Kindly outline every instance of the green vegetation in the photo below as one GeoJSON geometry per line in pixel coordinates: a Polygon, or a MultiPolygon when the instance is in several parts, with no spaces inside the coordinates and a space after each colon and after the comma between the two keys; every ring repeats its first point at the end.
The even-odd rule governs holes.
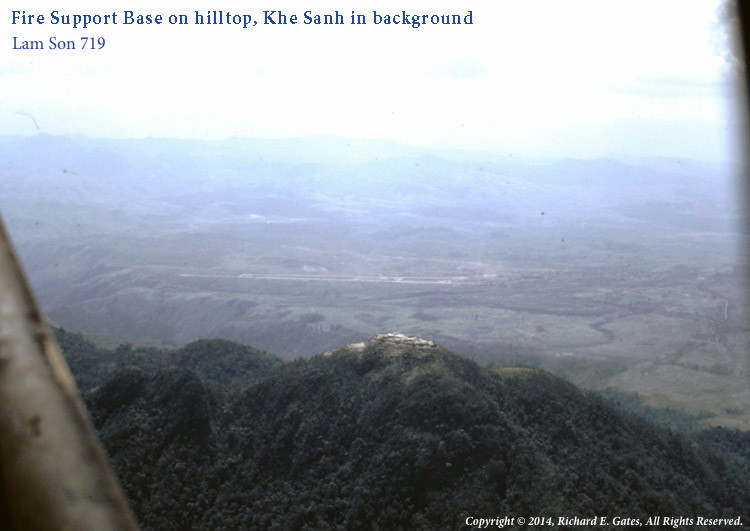
{"type": "Polygon", "coordinates": [[[237,388],[284,364],[279,358],[248,346],[222,339],[198,340],[178,349],[159,349],[152,347],[134,347],[129,344],[122,344],[113,351],[97,347],[78,333],[72,333],[57,327],[54,332],[75,377],[79,388],[84,393],[99,386],[120,370],[134,368],[151,374],[162,369],[177,367],[200,374],[202,382],[213,390],[220,391],[237,388]]]}
{"type": "MultiPolygon", "coordinates": [[[[652,405],[682,409],[692,414],[710,412],[712,424],[747,429],[750,424],[750,389],[747,385],[747,346],[750,337],[740,289],[742,268],[719,270],[699,267],[654,273],[611,268],[538,273],[513,269],[500,278],[431,285],[390,282],[340,282],[321,275],[310,281],[241,277],[238,270],[225,269],[202,276],[183,276],[157,268],[132,270],[124,280],[98,279],[97,298],[50,311],[51,318],[61,325],[88,332],[105,331],[126,341],[159,336],[181,343],[204,337],[221,337],[258,346],[288,359],[331,349],[387,330],[400,330],[438,341],[483,363],[518,364],[545,368],[590,389],[612,388],[637,393],[652,405]],[[132,285],[153,285],[145,290],[132,290],[132,285]]],[[[78,297],[87,293],[93,280],[87,278],[69,288],[78,297]]],[[[448,262],[439,265],[446,276],[455,273],[448,262]]]]}
{"type": "Polygon", "coordinates": [[[635,392],[651,405],[709,414],[705,423],[750,430],[749,319],[742,293],[747,264],[740,252],[749,236],[740,220],[748,212],[732,191],[738,168],[681,159],[517,160],[483,153],[432,151],[386,143],[335,139],[191,141],[163,140],[104,140],[40,135],[29,138],[0,138],[0,208],[46,315],[58,326],[91,334],[141,346],[183,345],[205,337],[232,339],[293,360],[394,329],[431,339],[486,364],[542,367],[588,388],[635,392]]]}
{"type": "Polygon", "coordinates": [[[612,407],[610,402],[540,370],[511,368],[488,369],[438,346],[386,337],[284,364],[266,354],[230,342],[200,341],[175,351],[110,352],[98,349],[75,334],[58,332],[78,381],[86,383],[85,401],[125,489],[145,529],[454,529],[470,515],[625,515],[643,520],[650,515],[738,517],[750,523],[750,435],[719,428],[684,436],[612,407]],[[119,369],[112,364],[125,353],[129,366],[119,369]]]}

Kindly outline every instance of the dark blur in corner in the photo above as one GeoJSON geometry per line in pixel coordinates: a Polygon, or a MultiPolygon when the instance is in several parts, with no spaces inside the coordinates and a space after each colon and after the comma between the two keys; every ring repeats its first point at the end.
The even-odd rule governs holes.
{"type": "MultiPolygon", "coordinates": [[[[742,61],[741,66],[743,75],[738,80],[739,104],[737,111],[741,116],[739,122],[743,125],[738,133],[738,156],[743,167],[742,184],[746,210],[750,207],[750,182],[748,182],[748,152],[747,148],[750,134],[749,128],[750,108],[750,70],[748,70],[746,58],[750,55],[750,2],[743,0],[733,0],[739,15],[740,24],[738,30],[737,43],[733,43],[741,53],[742,61]]],[[[750,233],[750,217],[745,217],[745,234],[750,233]]]]}
{"type": "MultiPolygon", "coordinates": [[[[742,74],[737,81],[738,100],[737,111],[739,118],[737,122],[741,124],[741,131],[737,131],[737,153],[742,174],[740,179],[739,190],[744,201],[744,226],[742,231],[745,242],[750,234],[750,174],[747,170],[750,166],[750,158],[747,147],[750,140],[750,71],[747,66],[747,59],[750,55],[750,1],[744,0],[728,0],[730,7],[734,7],[739,16],[739,26],[735,33],[737,42],[733,43],[740,53],[742,74]]],[[[745,284],[745,302],[750,308],[750,244],[746,244],[742,252],[744,256],[746,265],[745,284]]],[[[746,374],[750,375],[750,355],[748,355],[746,374]]]]}

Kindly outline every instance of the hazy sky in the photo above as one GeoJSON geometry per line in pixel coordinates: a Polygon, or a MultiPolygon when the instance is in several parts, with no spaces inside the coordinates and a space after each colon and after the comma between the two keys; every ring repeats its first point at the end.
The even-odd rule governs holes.
{"type": "Polygon", "coordinates": [[[35,134],[34,121],[18,112],[33,114],[43,132],[98,137],[288,137],[326,134],[365,138],[389,138],[416,145],[486,149],[517,155],[586,157],[613,154],[671,155],[709,159],[727,158],[734,138],[732,72],[736,67],[718,0],[577,0],[465,2],[385,0],[358,3],[357,12],[367,16],[367,25],[315,26],[309,25],[269,26],[261,23],[264,8],[301,16],[308,8],[321,15],[339,9],[348,23],[353,3],[324,0],[316,3],[279,0],[272,2],[157,2],[149,1],[57,2],[32,0],[6,3],[2,11],[0,67],[0,134],[35,134]],[[380,14],[440,14],[473,12],[473,25],[412,27],[372,24],[373,9],[380,14]],[[78,41],[83,36],[107,39],[102,50],[13,50],[13,39],[49,41],[50,36],[78,41]],[[120,24],[79,29],[51,23],[50,12],[56,9],[62,14],[118,14],[120,24]],[[250,15],[261,20],[257,27],[193,25],[194,12],[211,10],[250,15]],[[191,25],[122,25],[125,9],[144,14],[187,14],[191,25]],[[11,25],[13,8],[47,16],[44,25],[11,25]]]}

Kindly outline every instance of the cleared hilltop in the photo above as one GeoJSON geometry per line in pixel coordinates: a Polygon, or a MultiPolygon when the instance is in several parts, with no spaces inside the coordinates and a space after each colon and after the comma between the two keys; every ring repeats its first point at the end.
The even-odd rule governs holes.
{"type": "Polygon", "coordinates": [[[750,523],[750,439],[747,433],[716,428],[691,435],[675,433],[622,411],[606,400],[538,369],[489,369],[429,341],[402,334],[385,334],[323,354],[286,363],[259,351],[222,340],[201,341],[172,351],[146,350],[115,353],[99,349],[75,334],[59,332],[61,343],[84,390],[85,401],[134,508],[146,529],[223,528],[374,529],[457,528],[471,515],[618,515],[645,520],[650,515],[694,515],[737,518],[750,523]]]}
{"type": "Polygon", "coordinates": [[[295,139],[231,139],[214,142],[160,139],[114,140],[39,135],[26,138],[0,137],[0,209],[45,312],[57,325],[86,333],[118,337],[127,342],[183,345],[204,337],[220,337],[255,346],[289,359],[329,350],[387,330],[398,330],[437,342],[484,363],[535,365],[589,388],[636,392],[653,404],[703,414],[714,425],[750,429],[749,342],[748,314],[742,296],[745,265],[739,251],[747,241],[746,210],[734,185],[737,168],[683,159],[522,160],[508,155],[421,149],[389,142],[322,137],[295,139]]]}

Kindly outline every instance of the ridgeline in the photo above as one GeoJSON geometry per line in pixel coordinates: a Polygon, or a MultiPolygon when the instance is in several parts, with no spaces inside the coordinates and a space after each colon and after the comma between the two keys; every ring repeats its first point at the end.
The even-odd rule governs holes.
{"type": "MultiPolygon", "coordinates": [[[[378,335],[365,342],[287,363],[263,352],[224,340],[202,340],[174,350],[119,348],[117,352],[97,348],[78,335],[58,330],[58,337],[81,389],[92,417],[133,508],[145,529],[464,529],[468,517],[550,516],[557,525],[559,517],[617,516],[638,519],[645,529],[649,516],[734,518],[750,524],[750,434],[716,428],[685,435],[660,427],[544,371],[518,368],[489,369],[426,340],[398,334],[378,335]]],[[[580,529],[562,522],[556,529],[580,529]]]]}

